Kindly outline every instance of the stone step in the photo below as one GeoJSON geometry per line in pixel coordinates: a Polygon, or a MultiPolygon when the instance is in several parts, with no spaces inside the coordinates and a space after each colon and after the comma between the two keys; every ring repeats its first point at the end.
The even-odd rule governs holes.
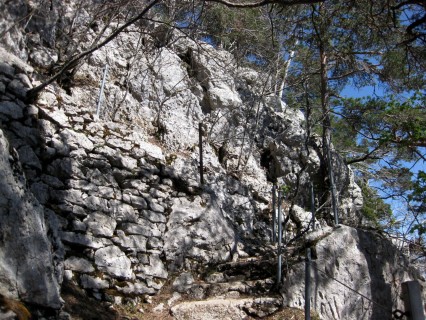
{"type": "Polygon", "coordinates": [[[262,318],[271,315],[280,309],[283,304],[282,298],[278,297],[261,297],[257,298],[233,299],[213,299],[198,301],[183,302],[171,308],[171,312],[175,320],[181,320],[188,319],[195,320],[223,320],[246,319],[248,316],[256,318],[262,318]]]}
{"type": "Polygon", "coordinates": [[[195,283],[186,291],[192,299],[203,299],[217,297],[234,297],[234,298],[247,295],[254,296],[258,296],[268,294],[273,291],[275,284],[274,279],[268,277],[268,279],[245,281],[219,282],[220,283],[209,283],[201,282],[195,283]]]}
{"type": "Polygon", "coordinates": [[[268,260],[251,258],[251,259],[242,260],[234,262],[230,262],[222,264],[216,266],[216,272],[208,275],[204,277],[207,282],[215,282],[212,278],[217,277],[218,273],[223,275],[223,282],[247,280],[260,280],[270,278],[274,276],[275,274],[277,259],[270,259],[268,260]]]}

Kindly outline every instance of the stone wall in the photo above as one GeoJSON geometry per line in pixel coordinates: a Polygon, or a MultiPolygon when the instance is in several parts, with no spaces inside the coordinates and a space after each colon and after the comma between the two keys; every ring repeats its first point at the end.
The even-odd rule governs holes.
{"type": "MultiPolygon", "coordinates": [[[[41,20],[32,26],[32,34],[19,33],[19,43],[28,43],[28,48],[15,48],[12,40],[7,42],[8,52],[0,47],[0,194],[0,229],[2,236],[0,243],[0,288],[7,288],[4,293],[42,307],[58,309],[62,302],[59,295],[61,284],[65,280],[74,282],[98,299],[119,303],[126,297],[155,294],[171,279],[184,271],[191,271],[195,275],[207,267],[248,257],[270,242],[272,181],[299,191],[283,202],[287,214],[290,202],[294,202],[288,236],[293,237],[309,225],[309,184],[313,180],[316,190],[323,190],[321,145],[316,137],[306,137],[303,113],[286,106],[275,96],[263,93],[264,83],[259,72],[237,66],[229,53],[173,33],[170,45],[157,47],[162,28],[151,24],[152,35],[139,42],[137,30],[123,34],[103,48],[95,52],[76,70],[71,84],[62,88],[56,83],[47,87],[32,105],[23,102],[27,90],[41,81],[42,75],[58,58],[54,50],[43,45],[55,28],[53,20],[49,20],[49,30],[44,36],[41,20]],[[199,183],[198,122],[203,122],[205,185],[199,183]],[[106,63],[109,68],[100,120],[95,115],[101,75],[106,63]]],[[[336,158],[336,178],[338,182],[341,219],[349,223],[358,223],[362,197],[351,170],[336,158]]],[[[294,282],[301,279],[297,264],[293,275],[288,273],[286,304],[302,307],[298,288],[293,288],[294,282]]],[[[346,318],[346,313],[327,307],[327,300],[323,317],[346,318]]],[[[325,227],[330,214],[326,209],[316,225],[325,227]]],[[[362,240],[350,232],[354,246],[362,240]]],[[[334,287],[320,290],[335,296],[334,287]]],[[[89,42],[96,36],[89,31],[85,40],[89,42]]],[[[10,24],[14,19],[9,11],[5,20],[10,24]]],[[[371,283],[377,275],[369,269],[371,283]]],[[[399,269],[396,263],[391,270],[399,269]]]]}
{"type": "MultiPolygon", "coordinates": [[[[269,219],[267,215],[268,195],[271,185],[256,159],[258,154],[254,146],[252,160],[245,165],[247,173],[240,175],[227,175],[226,166],[218,160],[213,143],[205,143],[205,186],[200,185],[198,175],[198,148],[182,135],[193,136],[191,128],[196,127],[202,106],[196,101],[189,118],[180,97],[172,96],[164,107],[162,121],[168,129],[163,137],[149,135],[149,122],[137,116],[133,122],[124,121],[116,122],[94,119],[94,106],[89,95],[95,88],[76,85],[70,95],[56,85],[49,86],[32,106],[22,102],[25,93],[32,85],[33,68],[13,55],[5,54],[1,66],[2,97],[0,103],[1,125],[11,149],[16,154],[20,177],[26,187],[26,191],[44,214],[44,221],[55,226],[54,230],[43,233],[51,238],[53,255],[57,258],[58,282],[65,276],[69,280],[73,279],[102,299],[107,290],[110,299],[124,295],[153,294],[159,290],[171,272],[229,260],[243,253],[249,239],[267,240],[269,219]],[[186,117],[186,126],[174,126],[177,112],[179,118],[186,117]],[[174,108],[173,114],[167,113],[174,108]]],[[[175,87],[177,70],[173,73],[167,68],[170,59],[179,59],[178,55],[162,49],[163,64],[158,66],[157,75],[161,80],[162,95],[171,87],[175,87]]],[[[218,71],[219,66],[204,66],[206,77],[218,71]]],[[[236,155],[240,147],[230,138],[230,153],[236,155]]],[[[239,96],[233,86],[223,87],[227,95],[239,96]]],[[[233,123],[225,116],[222,125],[229,131],[233,123]]],[[[220,91],[211,88],[210,99],[219,103],[220,99],[211,98],[220,91]]],[[[218,140],[221,132],[216,126],[211,134],[218,140]]],[[[235,165],[236,157],[231,157],[228,169],[235,165]]],[[[193,95],[191,89],[185,89],[187,98],[193,95]]],[[[82,66],[81,73],[89,69],[91,65],[82,66]]],[[[107,96],[115,88],[107,87],[107,96]]],[[[151,97],[153,103],[158,100],[158,95],[151,97]]],[[[180,65],[180,73],[187,71],[180,65]]],[[[225,107],[217,104],[216,109],[225,107]]],[[[207,57],[213,53],[210,48],[207,57]]]]}
{"type": "Polygon", "coordinates": [[[40,163],[31,146],[36,147],[39,142],[31,125],[27,126],[19,121],[25,119],[30,124],[36,108],[24,104],[17,97],[21,96],[29,80],[25,73],[32,69],[18,60],[12,60],[10,64],[0,63],[0,92],[2,96],[0,104],[0,120],[2,124],[0,131],[0,232],[1,236],[0,247],[0,293],[13,298],[19,298],[26,302],[50,308],[57,309],[62,305],[59,285],[62,280],[63,271],[60,265],[63,257],[63,248],[57,233],[58,229],[56,215],[41,205],[32,191],[24,174],[25,169],[30,174],[34,169],[41,170],[40,163]],[[5,132],[12,134],[12,130],[15,134],[6,136],[5,132]],[[6,126],[11,130],[5,130],[6,126]]]}
{"type": "MultiPolygon", "coordinates": [[[[40,245],[31,237],[5,239],[4,245],[8,253],[18,247],[36,245],[24,251],[41,259],[36,262],[44,266],[45,276],[33,276],[38,281],[50,276],[48,289],[57,294],[63,277],[76,282],[99,298],[119,301],[123,295],[131,296],[157,293],[171,272],[225,261],[237,256],[243,241],[237,234],[254,224],[256,214],[264,204],[254,200],[248,187],[235,178],[212,175],[206,177],[209,185],[201,186],[198,181],[197,152],[165,153],[160,141],[146,135],[146,130],[134,124],[94,120],[92,111],[82,104],[81,97],[71,97],[58,87],[50,86],[40,96],[36,104],[28,106],[22,102],[26,90],[32,86],[30,79],[32,68],[14,56],[8,55],[0,64],[2,95],[0,103],[0,115],[1,119],[5,181],[14,177],[20,181],[22,191],[17,192],[13,201],[2,207],[4,216],[13,207],[30,220],[3,223],[4,228],[36,228],[29,233],[41,233],[40,245]],[[14,157],[16,171],[13,176],[7,166],[9,145],[14,157]],[[242,206],[241,230],[233,219],[237,214],[232,209],[242,206]]],[[[59,307],[58,296],[46,296],[47,301],[40,301],[33,292],[27,300],[40,305],[55,308],[59,307]]],[[[23,259],[15,259],[14,264],[35,265],[23,259]]],[[[23,288],[14,288],[17,297],[27,294],[23,288]]],[[[38,287],[24,278],[23,282],[34,290],[38,287]]],[[[10,193],[6,183],[3,188],[4,193],[10,193]]],[[[213,161],[207,157],[206,165],[213,161]]],[[[14,281],[5,276],[4,281],[14,281]]],[[[4,257],[5,262],[13,257],[4,257]]]]}

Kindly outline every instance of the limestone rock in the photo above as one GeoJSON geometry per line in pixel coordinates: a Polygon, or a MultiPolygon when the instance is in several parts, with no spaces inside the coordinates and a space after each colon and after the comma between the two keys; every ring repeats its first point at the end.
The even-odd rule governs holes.
{"type": "Polygon", "coordinates": [[[294,216],[298,221],[298,222],[302,224],[303,228],[307,228],[310,223],[311,223],[312,217],[312,213],[304,210],[304,209],[296,205],[293,208],[293,212],[294,216]]]}
{"type": "Polygon", "coordinates": [[[153,223],[166,223],[167,221],[166,217],[162,214],[161,213],[155,212],[148,210],[143,210],[141,214],[142,217],[147,220],[153,223]]]}
{"type": "Polygon", "coordinates": [[[108,281],[100,279],[100,278],[87,275],[86,276],[85,274],[80,277],[80,281],[83,288],[90,289],[105,289],[109,287],[109,285],[108,281]]]}
{"type": "Polygon", "coordinates": [[[163,160],[165,159],[162,149],[157,146],[148,142],[142,141],[143,142],[139,142],[139,146],[146,154],[148,156],[154,159],[159,160],[163,160]]]}
{"type": "Polygon", "coordinates": [[[180,91],[187,88],[187,72],[181,64],[181,60],[177,57],[178,56],[166,48],[163,48],[160,52],[159,56],[154,65],[154,73],[158,74],[159,77],[162,81],[163,88],[165,92],[170,94],[176,91],[180,91]]]}
{"type": "MultiPolygon", "coordinates": [[[[402,282],[419,278],[419,274],[414,269],[410,269],[405,258],[397,253],[397,249],[393,247],[391,243],[380,236],[370,232],[345,226],[339,226],[332,233],[316,243],[314,252],[317,258],[313,262],[313,268],[311,272],[312,293],[311,300],[311,306],[323,319],[389,319],[391,312],[397,308],[402,310],[404,309],[400,294],[402,282]],[[332,279],[337,280],[366,296],[377,303],[374,304],[332,279]],[[381,304],[385,309],[376,305],[381,304]]],[[[300,263],[289,274],[284,281],[282,289],[286,304],[291,307],[303,308],[305,302],[304,297],[304,281],[304,263],[300,263]]]]}
{"type": "Polygon", "coordinates": [[[126,249],[129,250],[139,252],[144,252],[146,251],[146,247],[147,241],[146,237],[139,235],[127,235],[121,230],[117,230],[117,237],[112,238],[112,241],[117,244],[121,247],[126,249]]]}
{"type": "Polygon", "coordinates": [[[125,222],[123,223],[132,222],[136,222],[137,220],[137,214],[135,209],[131,206],[127,204],[117,200],[109,200],[107,205],[103,206],[101,206],[99,210],[105,210],[105,208],[109,208],[108,211],[114,216],[118,223],[119,222],[125,222]]]}
{"type": "Polygon", "coordinates": [[[123,279],[131,279],[133,275],[131,268],[131,261],[126,257],[125,253],[120,250],[117,246],[109,246],[107,247],[103,247],[97,250],[94,255],[95,263],[99,270],[103,271],[116,278],[123,279]]]}
{"type": "MultiPolygon", "coordinates": [[[[10,65],[6,63],[2,62],[0,62],[0,73],[7,76],[8,77],[12,79],[15,74],[15,68],[14,68],[10,65]]],[[[5,49],[1,48],[2,51],[5,49]]]]}
{"type": "Polygon", "coordinates": [[[71,126],[68,118],[62,109],[56,109],[52,112],[43,108],[40,109],[40,110],[43,116],[54,123],[55,124],[63,128],[70,128],[71,126]]]}
{"type": "Polygon", "coordinates": [[[87,260],[83,258],[71,257],[64,261],[64,268],[70,270],[85,273],[90,273],[95,271],[95,270],[92,264],[87,260]]]}
{"type": "MultiPolygon", "coordinates": [[[[39,96],[37,101],[38,105],[47,108],[53,108],[57,106],[58,104],[58,99],[55,93],[54,93],[50,91],[42,91],[39,96]]],[[[43,111],[40,113],[43,114],[43,111]]]]}
{"type": "Polygon", "coordinates": [[[87,226],[87,229],[92,232],[93,235],[97,236],[112,237],[117,223],[114,218],[110,217],[98,212],[95,212],[88,215],[84,221],[87,226]]]}
{"type": "Polygon", "coordinates": [[[35,197],[40,203],[40,204],[45,205],[49,199],[49,187],[45,184],[41,182],[37,182],[39,183],[33,183],[31,186],[31,190],[35,197]]]}
{"type": "Polygon", "coordinates": [[[152,254],[151,254],[149,259],[150,261],[149,266],[146,266],[142,267],[141,271],[147,276],[157,277],[158,278],[167,279],[168,275],[168,273],[164,265],[159,256],[152,254]]]}
{"type": "Polygon", "coordinates": [[[76,150],[74,149],[82,148],[86,150],[86,151],[90,151],[94,149],[94,145],[84,134],[73,131],[69,129],[65,129],[59,134],[61,138],[61,139],[65,144],[69,146],[71,150],[76,150]]]}
{"type": "Polygon", "coordinates": [[[41,47],[34,50],[30,53],[30,58],[33,63],[38,67],[46,69],[49,69],[58,60],[58,56],[57,55],[53,50],[49,50],[48,48],[41,47]]]}
{"type": "Polygon", "coordinates": [[[19,119],[23,117],[23,108],[18,104],[14,102],[10,101],[3,101],[1,102],[0,103],[0,114],[2,114],[13,119],[19,119]]]}
{"type": "Polygon", "coordinates": [[[126,286],[122,287],[117,287],[117,290],[127,295],[137,295],[150,294],[154,294],[155,290],[151,288],[148,287],[142,283],[136,282],[138,283],[128,283],[126,286]]]}
{"type": "Polygon", "coordinates": [[[165,209],[165,208],[154,199],[147,198],[149,206],[150,209],[155,212],[160,213],[164,213],[165,209]]]}
{"type": "MultiPolygon", "coordinates": [[[[34,71],[34,68],[29,65],[17,56],[9,52],[2,47],[0,47],[0,61],[7,64],[8,65],[14,67],[27,73],[30,74],[34,71]]],[[[11,69],[9,68],[9,70],[13,70],[11,69]]]]}
{"type": "MultiPolygon", "coordinates": [[[[154,34],[140,33],[147,22],[142,21],[94,52],[75,69],[73,85],[68,90],[54,82],[42,91],[32,106],[20,100],[42,77],[22,60],[0,47],[0,124],[11,145],[0,134],[0,289],[33,304],[58,309],[60,305],[59,288],[62,278],[77,282],[101,300],[115,290],[126,300],[125,295],[156,294],[173,274],[181,274],[172,284],[174,290],[202,299],[209,293],[233,299],[182,304],[173,308],[175,318],[214,319],[264,317],[273,313],[280,305],[280,301],[270,298],[236,299],[241,294],[252,294],[255,287],[268,288],[269,280],[235,280],[252,272],[236,275],[213,273],[206,277],[210,284],[200,283],[195,271],[202,267],[213,267],[231,260],[265,257],[275,259],[272,247],[263,246],[271,240],[271,182],[299,188],[292,219],[303,228],[309,225],[309,182],[319,183],[322,168],[321,139],[314,135],[307,141],[303,113],[286,105],[276,95],[264,93],[265,79],[261,72],[238,66],[231,54],[205,43],[195,42],[178,31],[149,22],[154,34]],[[100,118],[96,120],[93,115],[99,93],[99,81],[106,62],[110,67],[104,93],[105,99],[100,118]],[[198,124],[203,124],[204,185],[200,183],[199,169],[198,124]]],[[[416,277],[404,267],[397,267],[399,257],[390,245],[386,256],[387,242],[380,238],[373,238],[366,232],[343,227],[331,233],[330,226],[305,234],[305,244],[315,246],[319,267],[324,266],[324,272],[346,282],[383,303],[397,299],[398,291],[393,282],[416,277]]],[[[53,1],[48,16],[33,15],[26,23],[16,24],[37,1],[20,1],[13,9],[0,13],[0,24],[4,27],[3,43],[23,59],[41,68],[50,68],[57,58],[53,48],[61,48],[61,37],[55,37],[56,30],[72,20],[76,30],[91,20],[84,3],[53,1]],[[25,24],[29,30],[19,29],[25,24]]],[[[351,319],[368,315],[380,319],[384,316],[366,301],[359,301],[319,272],[314,276],[318,282],[312,303],[324,318],[351,319]]],[[[359,212],[362,205],[362,195],[351,171],[334,151],[333,162],[339,194],[341,222],[355,225],[360,223],[359,212]]],[[[304,304],[300,285],[304,266],[297,263],[294,270],[290,270],[284,287],[287,304],[300,307],[304,304]]],[[[88,48],[95,39],[96,28],[102,27],[102,20],[92,24],[77,42],[88,48]]],[[[318,221],[317,227],[326,225],[324,221],[318,221]]]]}
{"type": "Polygon", "coordinates": [[[3,294],[15,297],[21,297],[26,301],[50,308],[59,309],[62,303],[60,297],[58,280],[54,274],[52,248],[48,237],[43,208],[25,186],[25,181],[14,172],[9,161],[9,145],[2,131],[0,130],[0,213],[1,221],[0,228],[2,240],[0,244],[0,285],[3,294]]]}
{"type": "Polygon", "coordinates": [[[172,208],[167,225],[167,231],[163,238],[164,240],[164,249],[166,253],[167,259],[176,263],[182,263],[186,256],[204,261],[214,260],[219,261],[227,258],[229,253],[228,246],[233,246],[234,242],[234,231],[223,216],[220,210],[209,204],[203,206],[199,197],[192,202],[184,198],[176,198],[173,203],[172,208]]]}
{"type": "Polygon", "coordinates": [[[176,301],[180,300],[182,296],[177,292],[174,292],[171,298],[167,301],[167,305],[170,307],[175,304],[176,301]]]}
{"type": "Polygon", "coordinates": [[[106,139],[106,144],[110,147],[116,149],[118,148],[128,152],[129,151],[132,149],[132,142],[127,140],[116,138],[118,137],[110,137],[106,139]]]}
{"type": "Polygon", "coordinates": [[[128,192],[124,193],[123,194],[123,201],[129,204],[133,207],[137,209],[147,209],[148,207],[148,205],[145,199],[142,197],[135,195],[131,194],[128,192]]]}
{"type": "Polygon", "coordinates": [[[232,61],[232,57],[228,52],[215,50],[207,45],[204,47],[205,53],[197,51],[196,50],[192,56],[192,62],[196,71],[196,76],[199,82],[207,88],[207,94],[210,111],[219,108],[229,108],[237,106],[242,103],[241,99],[235,88],[234,79],[230,73],[224,74],[222,70],[226,70],[230,71],[234,66],[230,65],[230,61],[232,61]]]}
{"type": "Polygon", "coordinates": [[[18,149],[19,156],[21,163],[27,166],[40,170],[42,169],[40,161],[35,153],[31,147],[27,145],[23,146],[18,149]]]}
{"type": "Polygon", "coordinates": [[[39,145],[40,144],[39,135],[39,131],[35,128],[30,127],[22,124],[21,122],[15,121],[10,124],[9,130],[13,131],[14,134],[25,142],[29,146],[36,149],[39,145]]]}
{"type": "Polygon", "coordinates": [[[187,272],[183,272],[185,273],[180,274],[174,281],[172,285],[173,289],[177,291],[177,292],[184,293],[189,289],[191,288],[194,282],[194,279],[191,273],[187,272]]]}
{"type": "Polygon", "coordinates": [[[61,232],[60,236],[61,236],[62,241],[66,243],[73,244],[90,248],[96,249],[104,247],[106,245],[110,244],[110,240],[104,240],[93,237],[93,236],[80,233],[68,232],[61,232]]]}
{"type": "Polygon", "coordinates": [[[278,310],[281,305],[280,299],[274,298],[259,298],[257,299],[214,299],[202,301],[186,302],[181,303],[171,308],[172,315],[178,320],[183,320],[189,318],[196,320],[220,320],[225,319],[227,320],[246,319],[249,314],[261,318],[271,314],[278,310]]]}
{"type": "Polygon", "coordinates": [[[141,235],[147,237],[153,237],[151,236],[157,237],[161,237],[161,232],[156,228],[155,224],[146,223],[142,224],[130,223],[124,223],[122,226],[123,230],[128,234],[141,235]]]}

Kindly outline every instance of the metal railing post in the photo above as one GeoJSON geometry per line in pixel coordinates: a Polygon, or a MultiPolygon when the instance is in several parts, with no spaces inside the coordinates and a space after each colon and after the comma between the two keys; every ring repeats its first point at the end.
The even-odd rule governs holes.
{"type": "Polygon", "coordinates": [[[421,293],[421,289],[420,285],[418,281],[409,281],[402,283],[403,294],[405,307],[405,312],[408,316],[408,319],[413,320],[424,320],[425,318],[421,293]]]}
{"type": "Polygon", "coordinates": [[[311,287],[310,275],[311,263],[311,249],[307,247],[306,251],[305,270],[305,320],[309,320],[311,319],[310,314],[310,307],[311,287]]]}
{"type": "Polygon", "coordinates": [[[202,139],[203,133],[203,126],[202,122],[199,122],[199,164],[200,180],[200,184],[202,185],[204,184],[203,167],[203,137],[202,139]]]}
{"type": "Polygon", "coordinates": [[[312,222],[312,229],[315,230],[315,199],[313,183],[311,181],[310,186],[311,200],[311,204],[312,222]]]}
{"type": "Polygon", "coordinates": [[[276,241],[276,213],[277,215],[276,206],[276,186],[277,185],[273,184],[272,191],[272,242],[275,243],[276,241]]]}
{"type": "Polygon", "coordinates": [[[106,63],[103,75],[103,77],[100,90],[97,107],[96,115],[96,119],[99,119],[100,114],[100,110],[102,102],[103,93],[106,79],[108,69],[108,65],[106,63]]]}
{"type": "Polygon", "coordinates": [[[335,225],[338,225],[339,223],[338,211],[337,204],[337,193],[334,178],[332,163],[331,154],[331,143],[332,142],[328,141],[327,152],[328,163],[329,177],[331,190],[332,202],[332,206],[334,217],[334,221],[335,225]]]}
{"type": "Polygon", "coordinates": [[[277,277],[277,283],[279,287],[281,285],[282,265],[282,220],[281,211],[282,191],[278,189],[278,211],[277,209],[278,215],[278,256],[277,277]]]}

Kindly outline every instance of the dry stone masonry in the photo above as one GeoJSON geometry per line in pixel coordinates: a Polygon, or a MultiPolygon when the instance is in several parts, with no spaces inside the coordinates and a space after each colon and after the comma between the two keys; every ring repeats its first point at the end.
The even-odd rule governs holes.
{"type": "MultiPolygon", "coordinates": [[[[5,37],[0,49],[0,293],[41,309],[60,310],[64,302],[61,298],[61,285],[71,281],[91,295],[112,305],[122,303],[124,297],[136,300],[157,294],[167,282],[175,293],[166,306],[176,319],[203,319],[203,315],[210,314],[211,319],[241,319],[248,316],[261,317],[272,314],[284,305],[303,307],[303,267],[299,262],[306,242],[316,247],[317,266],[390,307],[401,304],[398,290],[400,282],[419,276],[397,259],[397,251],[388,252],[384,240],[351,227],[331,228],[326,224],[332,217],[326,212],[316,221],[317,233],[300,236],[302,249],[287,257],[294,267],[285,271],[282,290],[273,295],[276,263],[276,247],[271,242],[271,188],[274,181],[302,191],[293,199],[284,199],[283,206],[287,215],[292,200],[294,204],[286,235],[293,237],[309,225],[309,185],[312,180],[318,192],[324,192],[321,174],[323,164],[320,142],[316,137],[306,137],[303,113],[286,106],[275,96],[262,94],[262,75],[251,69],[237,66],[231,54],[172,32],[170,45],[157,46],[164,41],[160,26],[152,24],[153,36],[145,38],[145,48],[138,47],[136,32],[126,32],[90,56],[75,73],[73,85],[64,89],[55,83],[46,87],[33,104],[24,103],[26,92],[41,80],[40,73],[58,61],[57,53],[45,44],[54,41],[52,34],[59,15],[55,12],[48,20],[34,20],[31,35],[15,29],[5,37]],[[203,122],[205,185],[199,183],[198,125],[203,122]],[[106,63],[109,69],[100,119],[95,117],[100,77],[106,63]],[[180,303],[182,296],[206,301],[180,303]],[[385,290],[388,300],[378,297],[375,290],[385,290]]],[[[359,314],[359,298],[314,274],[319,282],[313,303],[322,319],[377,319],[378,311],[364,301],[359,314]]],[[[362,196],[350,169],[335,154],[335,164],[342,221],[353,226],[359,225],[362,196]]],[[[16,19],[11,12],[6,12],[4,18],[6,24],[16,19]]],[[[90,42],[95,35],[88,31],[86,42],[90,42]]],[[[72,17],[72,5],[63,19],[72,17]]]]}

